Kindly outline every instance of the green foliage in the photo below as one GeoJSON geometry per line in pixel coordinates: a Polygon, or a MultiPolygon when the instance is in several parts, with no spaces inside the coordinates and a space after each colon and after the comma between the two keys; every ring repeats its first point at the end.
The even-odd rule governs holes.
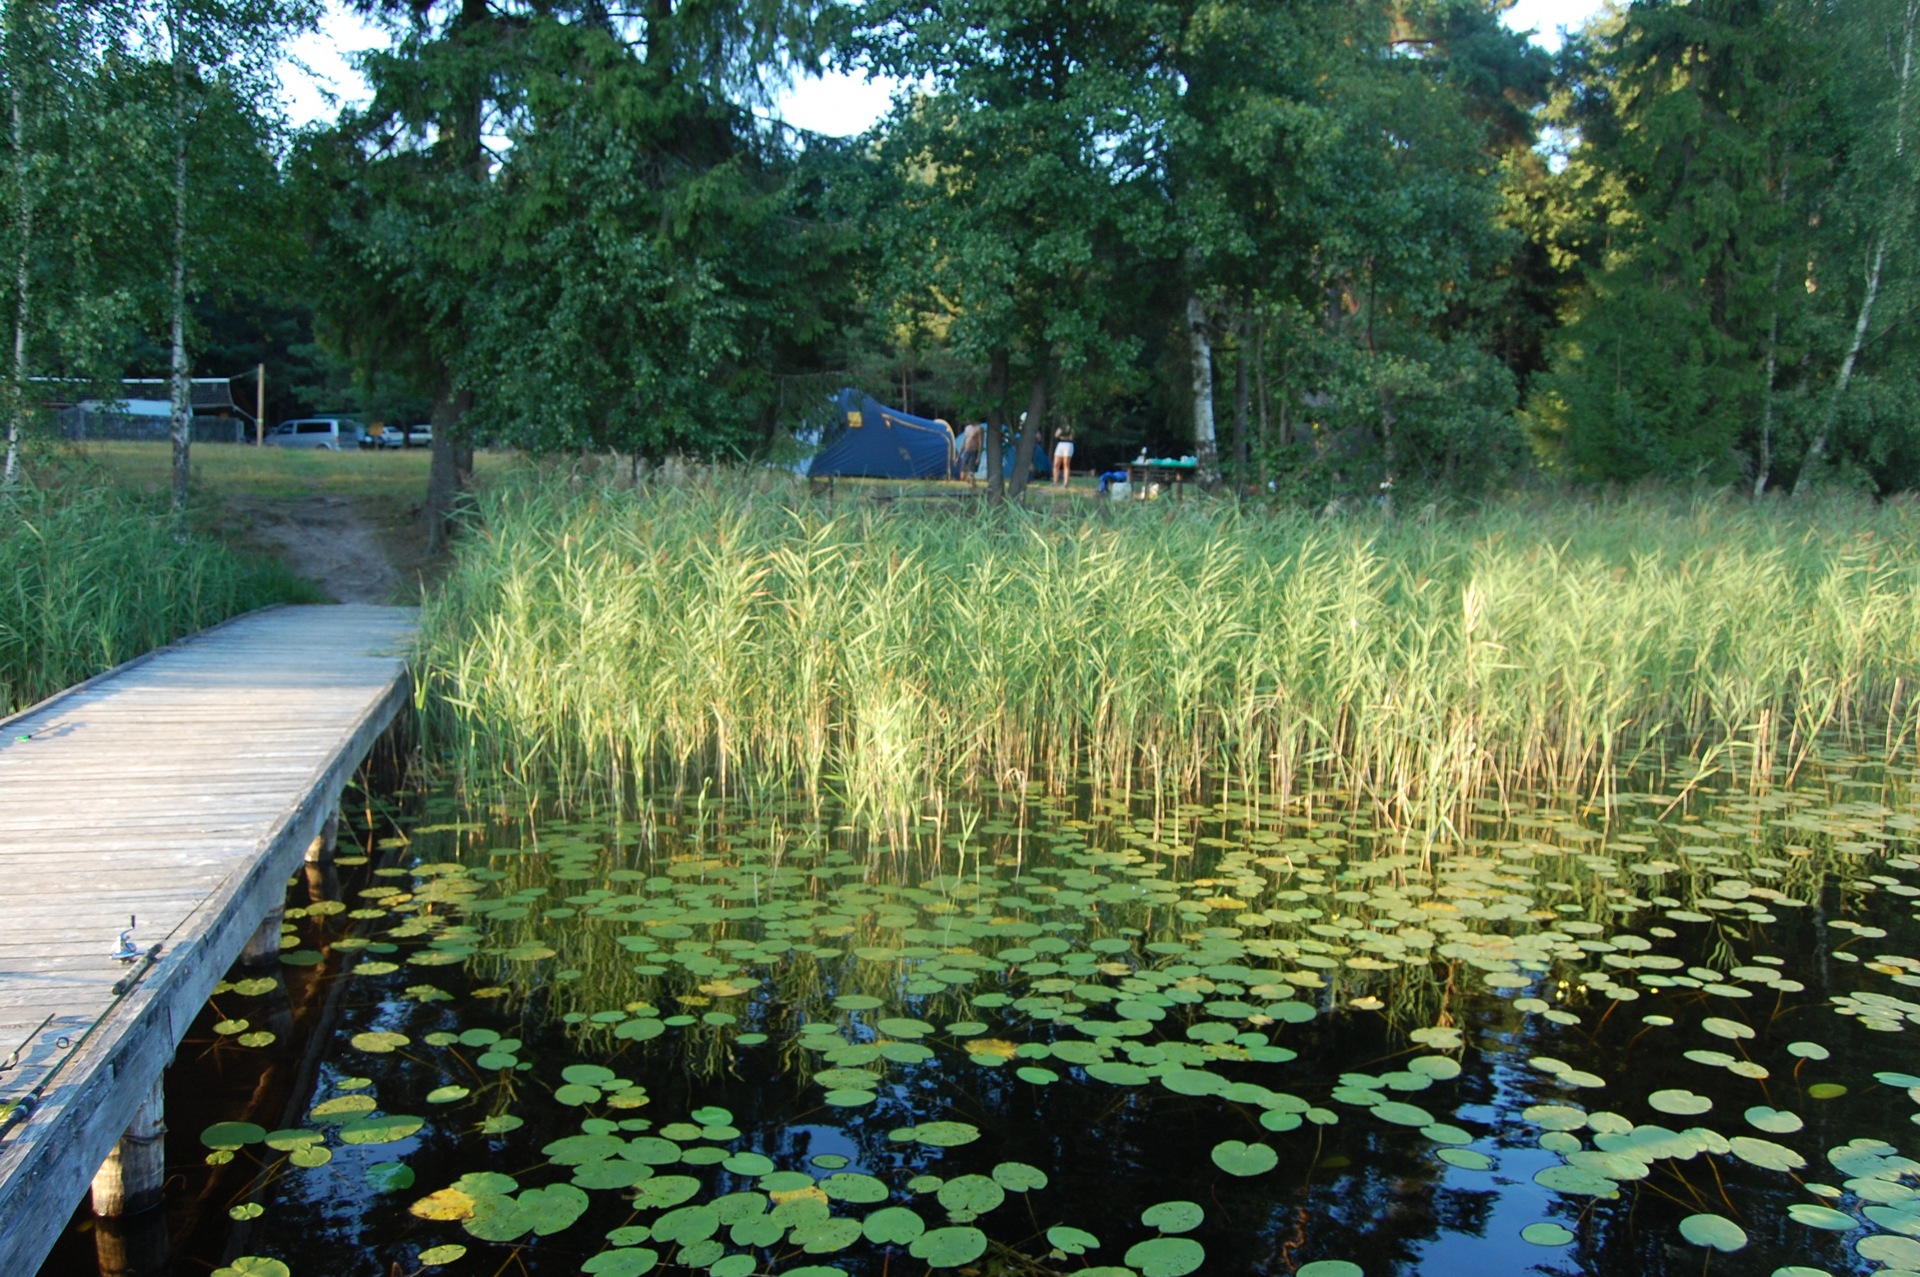
{"type": "Polygon", "coordinates": [[[311,142],[300,164],[316,218],[309,232],[325,257],[324,308],[331,337],[370,368],[383,364],[465,411],[462,433],[543,451],[610,447],[643,456],[736,456],[763,450],[772,438],[789,382],[819,360],[815,348],[835,335],[847,287],[840,216],[843,157],[802,155],[760,128],[742,104],[770,59],[815,57],[824,17],[808,3],[718,8],[656,6],[637,28],[562,5],[507,18],[470,9],[414,25],[393,51],[370,62],[378,94],[370,110],[311,142]],[[501,146],[478,133],[482,114],[498,121],[501,146]]]}
{"type": "Polygon", "coordinates": [[[48,487],[28,482],[0,508],[0,713],[10,713],[117,664],[238,613],[277,602],[314,601],[311,592],[277,566],[244,561],[207,536],[189,533],[153,499],[135,496],[82,474],[48,487]]]}
{"type": "Polygon", "coordinates": [[[1799,520],[1735,505],[1537,503],[1446,519],[1331,523],[1196,502],[1140,506],[1087,522],[1005,513],[943,517],[814,504],[775,483],[707,475],[684,487],[626,491],[536,481],[509,484],[486,498],[483,525],[425,619],[423,670],[437,732],[475,775],[500,773],[573,796],[623,801],[705,759],[742,781],[843,792],[865,820],[894,821],[942,779],[1013,768],[1036,780],[1119,782],[1144,761],[1185,787],[1216,771],[1276,778],[1325,766],[1354,791],[1423,820],[1470,796],[1495,774],[1573,790],[1665,749],[1677,733],[1709,768],[1765,777],[1745,763],[1884,707],[1916,658],[1919,526],[1909,510],[1827,510],[1799,520]]]}

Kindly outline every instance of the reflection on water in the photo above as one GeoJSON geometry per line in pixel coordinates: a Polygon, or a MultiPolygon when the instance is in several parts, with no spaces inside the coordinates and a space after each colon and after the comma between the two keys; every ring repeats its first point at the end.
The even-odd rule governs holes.
{"type": "Polygon", "coordinates": [[[1521,820],[1490,804],[1446,832],[1380,830],[1330,796],[1226,796],[1217,806],[1060,802],[1019,790],[948,803],[909,846],[872,844],[801,805],[705,797],[621,827],[460,811],[444,798],[349,903],[356,933],[316,951],[347,992],[301,1123],[210,1138],[268,1169],[244,1249],[303,1273],[434,1271],[632,1274],[675,1265],[716,1273],[882,1274],[950,1267],[1012,1273],[1501,1273],[1894,1272],[1920,1267],[1910,1027],[1920,1022],[1914,799],[1905,782],[1839,757],[1760,797],[1644,792],[1599,805],[1548,794],[1521,820]]]}

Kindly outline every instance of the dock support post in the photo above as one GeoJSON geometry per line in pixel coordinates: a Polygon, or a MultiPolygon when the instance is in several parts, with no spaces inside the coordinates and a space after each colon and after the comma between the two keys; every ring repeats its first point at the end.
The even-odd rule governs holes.
{"type": "Polygon", "coordinates": [[[281,951],[281,938],[284,919],[284,905],[270,910],[244,948],[240,960],[242,965],[252,967],[266,966],[276,962],[281,951]]]}
{"type": "Polygon", "coordinates": [[[149,1095],[142,1101],[131,1124],[96,1173],[91,1184],[92,1209],[98,1217],[115,1218],[137,1214],[160,1204],[165,1173],[163,1076],[156,1076],[149,1095]]]}
{"type": "Polygon", "coordinates": [[[93,1229],[100,1277],[166,1277],[170,1270],[168,1221],[166,1212],[157,1210],[124,1219],[96,1219],[93,1229]]]}
{"type": "Polygon", "coordinates": [[[336,810],[326,818],[319,834],[311,842],[305,854],[305,861],[310,864],[332,863],[334,856],[334,847],[338,834],[339,814],[336,810]]]}

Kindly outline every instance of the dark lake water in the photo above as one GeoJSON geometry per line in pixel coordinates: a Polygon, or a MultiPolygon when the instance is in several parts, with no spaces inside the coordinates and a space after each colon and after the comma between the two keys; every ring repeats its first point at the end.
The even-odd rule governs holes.
{"type": "MultiPolygon", "coordinates": [[[[295,884],[284,967],[224,988],[186,1048],[169,1090],[170,1151],[194,1211],[175,1206],[173,1272],[344,1274],[776,1273],[1245,1274],[1900,1274],[1920,1270],[1920,1059],[1911,1034],[1920,1023],[1920,803],[1906,781],[1837,755],[1769,795],[1623,792],[1603,802],[1547,794],[1414,830],[1379,829],[1338,794],[1244,795],[1198,804],[1005,792],[954,801],[907,846],[870,840],[801,804],[693,797],[622,822],[536,818],[432,795],[399,828],[367,828],[333,883],[295,884]]],[[[77,1225],[47,1272],[92,1271],[93,1240],[77,1225]]]]}

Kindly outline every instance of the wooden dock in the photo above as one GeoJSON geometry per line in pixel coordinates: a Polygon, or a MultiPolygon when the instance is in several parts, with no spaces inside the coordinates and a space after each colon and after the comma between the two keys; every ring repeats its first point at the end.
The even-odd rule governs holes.
{"type": "Polygon", "coordinates": [[[0,1274],[34,1274],[110,1153],[118,1159],[157,1097],[160,1075],[195,1016],[285,890],[360,762],[409,700],[406,658],[416,626],[411,609],[358,606],[279,607],[236,619],[106,673],[0,724],[0,1066],[0,1274]],[[115,959],[131,916],[133,961],[115,959]]]}

